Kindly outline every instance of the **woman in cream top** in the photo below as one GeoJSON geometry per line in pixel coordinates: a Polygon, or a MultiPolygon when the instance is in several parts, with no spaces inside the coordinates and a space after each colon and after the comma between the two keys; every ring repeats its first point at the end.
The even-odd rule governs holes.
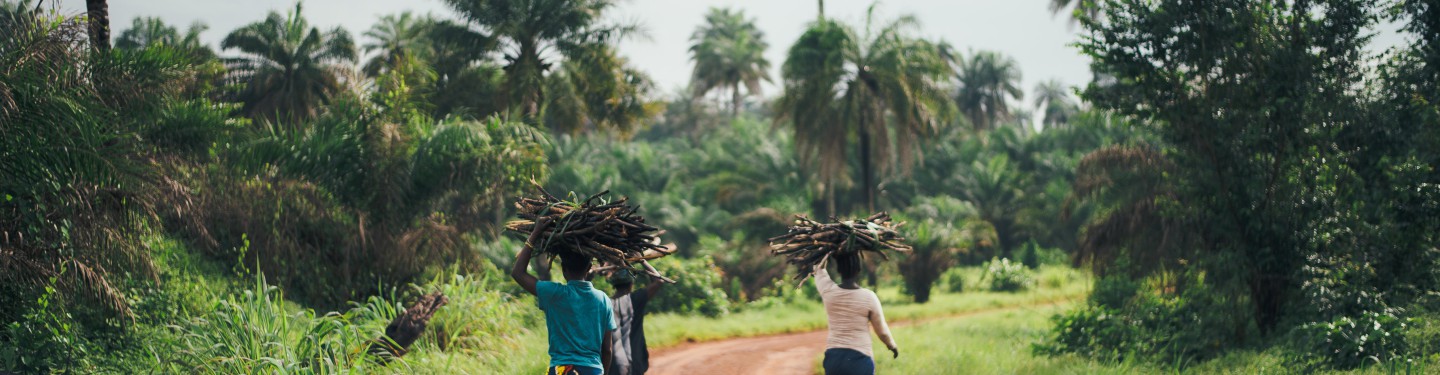
{"type": "Polygon", "coordinates": [[[834,257],[842,280],[838,285],[832,280],[823,265],[817,265],[814,271],[815,285],[821,296],[827,314],[829,325],[827,344],[823,365],[826,375],[870,375],[875,373],[871,341],[869,334],[871,327],[898,359],[898,349],[891,335],[878,298],[873,291],[859,287],[860,257],[855,254],[834,257]]]}

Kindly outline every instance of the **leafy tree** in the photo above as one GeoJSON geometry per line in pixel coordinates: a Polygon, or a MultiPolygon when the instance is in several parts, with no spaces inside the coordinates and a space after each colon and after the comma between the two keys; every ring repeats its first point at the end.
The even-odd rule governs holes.
{"type": "Polygon", "coordinates": [[[700,97],[714,90],[728,87],[731,91],[731,117],[738,116],[743,98],[741,92],[742,84],[750,96],[759,95],[761,81],[770,82],[769,72],[770,63],[763,55],[769,44],[763,38],[763,33],[755,25],[753,19],[747,19],[742,11],[734,11],[728,8],[711,8],[702,25],[692,34],[690,52],[694,65],[691,87],[696,97],[700,97]]]}
{"type": "Polygon", "coordinates": [[[1073,8],[1070,12],[1075,20],[1083,16],[1088,17],[1094,17],[1097,13],[1100,2],[1099,0],[1050,0],[1050,10],[1054,13],[1058,14],[1064,11],[1068,8],[1073,8]]]}
{"type": "Polygon", "coordinates": [[[1055,128],[1068,123],[1079,111],[1078,105],[1070,98],[1070,88],[1056,79],[1039,83],[1034,90],[1035,94],[1034,103],[1037,108],[1044,116],[1043,124],[1048,128],[1055,128]]]}
{"type": "Polygon", "coordinates": [[[340,65],[356,60],[355,46],[348,32],[338,27],[324,32],[310,26],[301,14],[301,7],[298,2],[293,12],[287,15],[272,11],[264,21],[249,24],[233,31],[222,40],[222,49],[237,49],[247,56],[232,60],[232,70],[246,84],[238,93],[238,98],[245,104],[243,109],[250,117],[291,122],[315,116],[321,105],[328,103],[337,91],[341,90],[340,65]]]}
{"type": "Polygon", "coordinates": [[[365,53],[376,53],[363,65],[363,70],[367,75],[375,76],[386,70],[394,67],[411,57],[421,61],[428,61],[434,53],[432,44],[429,40],[430,28],[434,21],[426,16],[417,17],[411,12],[407,11],[397,14],[383,15],[377,23],[362,35],[370,40],[363,45],[365,53]]]}
{"type": "Polygon", "coordinates": [[[997,123],[1014,120],[1016,112],[1010,108],[1010,102],[1023,99],[1023,92],[1019,87],[1021,76],[1017,63],[1013,59],[992,51],[981,51],[960,62],[958,69],[958,89],[954,98],[959,108],[970,121],[973,127],[978,130],[993,129],[997,123]]]}
{"type": "MultiPolygon", "coordinates": [[[[572,91],[583,97],[591,93],[589,84],[596,84],[596,93],[641,92],[645,90],[616,88],[633,83],[633,69],[616,66],[584,67],[591,64],[623,62],[613,56],[612,43],[635,30],[634,26],[603,24],[602,18],[607,10],[615,6],[612,0],[445,0],[463,18],[494,40],[504,53],[504,90],[511,106],[530,119],[539,119],[550,88],[566,89],[564,80],[546,78],[560,61],[581,65],[569,73],[572,79],[609,79],[604,81],[587,81],[572,91]]],[[[595,104],[589,98],[579,99],[572,96],[564,99],[558,109],[581,113],[580,104],[595,104]]],[[[628,113],[641,98],[624,98],[619,108],[596,108],[592,110],[628,113]]],[[[550,128],[571,132],[583,129],[586,124],[573,122],[547,124],[550,128]]],[[[615,117],[602,116],[599,122],[608,121],[615,125],[634,126],[633,122],[615,121],[626,117],[620,115],[615,117]]],[[[555,117],[573,120],[580,116],[567,114],[555,117]]]]}
{"type": "Polygon", "coordinates": [[[910,158],[923,138],[936,134],[943,126],[953,107],[945,97],[940,81],[951,75],[947,45],[909,36],[918,25],[914,17],[905,16],[877,26],[873,5],[866,20],[864,39],[851,27],[834,21],[820,20],[810,26],[791,48],[783,68],[785,92],[776,102],[776,121],[792,123],[801,164],[813,166],[823,183],[829,212],[835,215],[835,185],[847,167],[847,152],[855,136],[861,175],[861,196],[867,210],[875,207],[877,165],[883,170],[910,158]]]}
{"type": "MultiPolygon", "coordinates": [[[[1171,176],[1178,204],[1160,212],[1185,224],[1205,251],[1196,263],[1206,273],[1201,280],[1228,301],[1241,301],[1252,310],[1248,318],[1230,323],[1234,332],[1221,338],[1226,343],[1240,342],[1251,323],[1264,335],[1283,331],[1283,323],[1310,314],[1322,319],[1387,309],[1433,287],[1432,277],[1414,269],[1435,264],[1434,219],[1412,220],[1433,214],[1434,204],[1423,203],[1439,194],[1426,183],[1434,176],[1433,168],[1418,167],[1434,144],[1433,131],[1392,122],[1412,104],[1425,81],[1383,76],[1381,91],[1367,85],[1366,45],[1380,9],[1377,4],[1349,1],[1105,2],[1094,15],[1079,18],[1087,33],[1079,47],[1093,58],[1097,76],[1114,78],[1090,84],[1083,95],[1098,107],[1132,117],[1154,120],[1147,124],[1171,147],[1164,155],[1176,172],[1171,176]],[[1355,269],[1341,294],[1304,292],[1314,269],[1355,269]],[[1377,142],[1390,136],[1411,140],[1391,143],[1377,142]],[[1364,276],[1376,272],[1393,276],[1372,279],[1364,276]],[[1382,90],[1386,86],[1408,88],[1398,92],[1382,90]],[[1403,209],[1369,209],[1378,205],[1403,209]]],[[[1397,65],[1420,71],[1434,68],[1419,59],[1397,65]]]]}

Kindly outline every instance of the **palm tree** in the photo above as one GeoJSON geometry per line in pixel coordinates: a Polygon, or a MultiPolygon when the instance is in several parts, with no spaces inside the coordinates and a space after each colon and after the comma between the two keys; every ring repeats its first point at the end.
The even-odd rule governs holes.
{"type": "Polygon", "coordinates": [[[692,85],[694,97],[700,97],[716,89],[729,88],[731,92],[731,107],[732,117],[737,116],[743,99],[741,92],[742,84],[750,95],[760,95],[760,81],[770,82],[769,73],[770,63],[763,55],[769,44],[763,40],[763,33],[755,25],[753,19],[746,19],[743,12],[724,8],[711,8],[705,23],[692,34],[691,59],[695,64],[692,74],[692,85]]]}
{"type": "Polygon", "coordinates": [[[914,247],[912,252],[896,262],[905,283],[905,292],[913,296],[915,303],[926,303],[929,299],[933,285],[949,269],[956,264],[960,255],[979,247],[990,247],[996,240],[996,232],[991,224],[979,218],[975,208],[968,203],[952,197],[943,196],[939,197],[925,197],[917,200],[903,212],[904,221],[917,223],[907,230],[907,235],[914,247]]]}
{"type": "Polygon", "coordinates": [[[958,75],[959,85],[955,99],[959,107],[977,130],[985,130],[993,128],[995,123],[1013,119],[1013,113],[1010,107],[1010,100],[1023,100],[1023,91],[1018,87],[1021,76],[1017,63],[1011,58],[989,51],[981,51],[960,62],[958,75]]]}
{"type": "Polygon", "coordinates": [[[1024,176],[1011,166],[1009,158],[1003,154],[984,160],[975,160],[966,171],[954,176],[950,184],[958,191],[958,196],[976,207],[978,218],[993,225],[997,245],[1002,257],[1011,257],[1011,251],[1016,239],[1017,213],[1023,202],[1024,193],[1022,189],[1024,176]]]}
{"type": "MultiPolygon", "coordinates": [[[[444,0],[465,19],[493,38],[504,51],[505,91],[524,116],[531,119],[538,119],[545,99],[546,75],[555,66],[556,60],[575,58],[585,54],[595,54],[592,50],[609,44],[633,31],[633,26],[601,24],[603,13],[615,4],[610,0],[444,0]]],[[[575,128],[580,124],[552,124],[552,127],[575,128]]]]}
{"type": "Polygon", "coordinates": [[[199,34],[209,29],[204,23],[197,22],[191,25],[182,37],[176,28],[165,23],[159,17],[138,17],[133,20],[131,27],[120,33],[115,44],[116,49],[135,50],[164,45],[186,53],[198,60],[208,60],[216,55],[209,47],[200,44],[199,34]]]}
{"type": "Polygon", "coordinates": [[[238,96],[244,103],[244,111],[253,117],[290,120],[313,117],[319,106],[329,102],[330,97],[342,88],[336,65],[356,60],[356,50],[350,35],[339,27],[323,32],[311,26],[301,15],[301,6],[297,3],[295,11],[287,16],[272,11],[265,20],[244,26],[232,32],[222,40],[222,49],[236,48],[248,56],[231,60],[238,77],[247,84],[238,96]]]}
{"type": "Polygon", "coordinates": [[[1034,103],[1036,107],[1044,116],[1043,124],[1048,128],[1058,127],[1069,122],[1071,118],[1079,112],[1079,108],[1070,97],[1070,88],[1059,81],[1053,79],[1036,85],[1034,103]]]}
{"type": "Polygon", "coordinates": [[[89,23],[89,35],[92,47],[99,51],[108,51],[111,45],[108,6],[107,0],[86,0],[87,12],[87,16],[89,23]]]}
{"type": "Polygon", "coordinates": [[[542,115],[545,123],[554,130],[574,134],[585,130],[602,129],[617,133],[626,138],[645,120],[658,115],[660,109],[657,104],[648,100],[648,93],[653,87],[649,77],[633,67],[609,45],[595,45],[580,50],[563,62],[560,70],[546,78],[548,98],[545,102],[542,115]]]}
{"type": "Polygon", "coordinates": [[[371,40],[363,46],[365,53],[379,52],[363,65],[363,72],[370,76],[375,76],[411,57],[427,61],[433,53],[433,48],[429,42],[430,30],[433,21],[427,16],[416,17],[412,12],[407,11],[402,13],[382,16],[379,22],[362,35],[371,40]]]}
{"type": "Polygon", "coordinates": [[[803,163],[817,167],[820,179],[824,181],[829,214],[836,214],[834,184],[848,164],[847,152],[852,134],[858,142],[863,198],[867,209],[873,210],[875,199],[875,165],[886,168],[900,160],[909,160],[921,139],[937,133],[953,108],[939,82],[952,74],[947,45],[908,36],[919,25],[913,16],[905,16],[874,28],[874,6],[868,13],[863,37],[850,27],[831,20],[816,21],[791,48],[782,70],[785,92],[777,102],[777,122],[788,121],[793,124],[798,152],[803,163]]]}

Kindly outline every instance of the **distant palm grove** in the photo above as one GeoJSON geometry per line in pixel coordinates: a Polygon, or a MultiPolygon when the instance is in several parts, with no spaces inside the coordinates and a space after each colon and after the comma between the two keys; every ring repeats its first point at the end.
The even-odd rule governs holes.
{"type": "Polygon", "coordinates": [[[1232,372],[1423,372],[1440,366],[1440,2],[1430,0],[1049,1],[1050,9],[1078,32],[1073,48],[1089,58],[1094,79],[1078,88],[1050,78],[1028,88],[1017,61],[1001,51],[975,50],[930,37],[916,16],[870,10],[853,22],[825,14],[824,1],[798,40],[770,40],[751,12],[713,7],[690,34],[691,82],[678,92],[663,92],[616,47],[620,41],[644,37],[643,24],[616,18],[613,0],[445,0],[445,14],[386,14],[358,36],[336,26],[311,24],[301,3],[230,31],[150,17],[111,22],[106,0],[89,0],[83,13],[29,0],[0,0],[0,373],[505,373],[533,371],[535,332],[545,328],[531,301],[504,277],[522,240],[503,232],[518,197],[533,192],[532,180],[554,193],[627,195],[681,252],[655,265],[681,282],[652,303],[651,311],[713,322],[738,314],[813,308],[815,291],[796,287],[766,243],[800,216],[846,219],[886,210],[899,220],[914,253],[889,261],[867,260],[868,285],[920,306],[944,295],[1039,292],[1033,276],[1061,268],[1089,275],[1084,290],[1026,344],[1025,358],[1182,372],[1210,363],[1241,363],[1232,372]],[[403,360],[380,357],[373,342],[415,297],[438,289],[451,300],[403,360]],[[1367,48],[1377,32],[1396,28],[1407,43],[1381,52],[1367,48]],[[205,33],[224,35],[217,47],[201,42],[205,33]],[[769,48],[782,48],[785,61],[767,60],[769,48]]]}

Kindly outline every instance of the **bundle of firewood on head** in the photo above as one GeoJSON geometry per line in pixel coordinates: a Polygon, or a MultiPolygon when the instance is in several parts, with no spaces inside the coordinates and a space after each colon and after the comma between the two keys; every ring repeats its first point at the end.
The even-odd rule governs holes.
{"type": "Polygon", "coordinates": [[[872,253],[888,260],[887,250],[908,253],[912,248],[900,241],[904,240],[896,230],[905,223],[893,223],[887,213],[880,212],[863,219],[840,221],[833,218],[831,223],[823,223],[812,220],[803,215],[797,215],[795,225],[790,227],[786,234],[769,239],[772,254],[784,256],[789,264],[794,265],[798,271],[795,280],[801,281],[810,276],[815,265],[822,265],[830,258],[848,255],[865,256],[866,253],[872,253]]]}
{"type": "Polygon", "coordinates": [[[645,274],[668,283],[675,283],[661,274],[647,261],[674,254],[674,248],[660,245],[658,237],[664,231],[644,223],[644,218],[637,214],[639,207],[628,204],[628,197],[612,201],[606,198],[608,190],[591,196],[583,201],[575,201],[573,192],[569,197],[573,200],[562,200],[552,195],[536,184],[540,198],[521,197],[515,204],[519,219],[505,224],[508,230],[528,236],[534,229],[537,221],[545,217],[549,222],[534,245],[536,253],[561,256],[568,252],[594,259],[601,265],[629,269],[633,272],[645,274]]]}

